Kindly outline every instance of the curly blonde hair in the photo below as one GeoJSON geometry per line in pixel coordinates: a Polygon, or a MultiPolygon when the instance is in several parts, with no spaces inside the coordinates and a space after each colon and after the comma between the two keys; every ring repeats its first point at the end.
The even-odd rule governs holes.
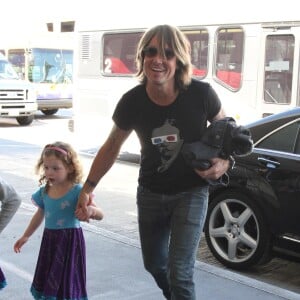
{"type": "Polygon", "coordinates": [[[40,175],[39,181],[40,185],[46,184],[46,192],[50,184],[46,181],[46,177],[43,168],[43,160],[45,156],[54,156],[58,159],[61,160],[66,167],[72,167],[73,171],[68,174],[68,180],[74,184],[81,183],[83,176],[83,168],[81,163],[76,152],[72,147],[72,146],[64,142],[58,141],[51,144],[47,144],[44,148],[38,161],[35,169],[37,174],[40,175]]]}
{"type": "Polygon", "coordinates": [[[154,27],[147,30],[142,37],[138,44],[136,57],[137,73],[136,75],[141,83],[145,84],[147,80],[143,70],[144,64],[144,56],[145,58],[144,50],[149,44],[153,37],[157,38],[159,44],[159,48],[158,50],[161,55],[166,58],[164,50],[166,46],[170,47],[174,52],[177,62],[177,66],[175,76],[175,84],[177,89],[179,90],[183,89],[189,85],[192,79],[192,66],[190,52],[190,45],[189,41],[182,31],[177,28],[170,25],[159,25],[154,27]]]}

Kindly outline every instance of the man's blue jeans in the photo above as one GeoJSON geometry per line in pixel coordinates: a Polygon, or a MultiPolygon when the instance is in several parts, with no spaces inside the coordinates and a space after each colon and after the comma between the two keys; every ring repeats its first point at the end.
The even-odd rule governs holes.
{"type": "Polygon", "coordinates": [[[171,195],[154,193],[145,188],[139,186],[137,192],[137,201],[139,228],[143,258],[145,269],[151,273],[159,287],[161,288],[166,299],[179,300],[195,300],[195,290],[193,278],[194,268],[198,246],[206,217],[208,201],[208,186],[194,188],[187,191],[171,195]]]}

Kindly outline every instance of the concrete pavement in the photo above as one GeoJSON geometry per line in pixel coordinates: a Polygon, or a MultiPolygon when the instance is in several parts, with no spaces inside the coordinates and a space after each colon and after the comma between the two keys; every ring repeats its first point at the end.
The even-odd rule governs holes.
{"type": "MultiPolygon", "coordinates": [[[[87,287],[90,300],[124,300],[129,299],[158,300],[163,298],[152,278],[143,268],[139,242],[106,230],[101,229],[101,227],[84,223],[83,226],[85,234],[87,250],[87,287]]],[[[0,264],[7,278],[8,286],[0,292],[0,300],[11,300],[15,299],[22,300],[32,299],[29,290],[41,239],[42,227],[36,232],[24,247],[20,254],[14,254],[12,246],[27,225],[35,209],[32,205],[23,203],[12,221],[1,235],[0,264]]],[[[195,279],[197,295],[197,299],[214,300],[254,300],[300,299],[300,295],[239,275],[229,271],[220,269],[204,263],[197,262],[195,269],[195,279]]]]}

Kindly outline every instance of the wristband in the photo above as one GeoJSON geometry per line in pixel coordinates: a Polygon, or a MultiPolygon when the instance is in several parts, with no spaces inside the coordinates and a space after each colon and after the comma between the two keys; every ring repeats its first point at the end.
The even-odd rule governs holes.
{"type": "Polygon", "coordinates": [[[86,181],[87,184],[92,187],[95,188],[97,184],[96,183],[92,181],[87,178],[86,181]]]}

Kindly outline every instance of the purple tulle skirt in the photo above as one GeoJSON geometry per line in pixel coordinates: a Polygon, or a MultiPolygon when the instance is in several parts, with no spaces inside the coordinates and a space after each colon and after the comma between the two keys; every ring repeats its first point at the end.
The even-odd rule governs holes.
{"type": "Polygon", "coordinates": [[[39,255],[31,289],[34,299],[69,300],[87,300],[86,281],[86,254],[85,243],[82,228],[76,228],[60,229],[54,230],[45,228],[42,239],[39,255]]]}
{"type": "Polygon", "coordinates": [[[3,274],[1,267],[0,270],[0,290],[2,289],[7,285],[5,275],[4,277],[4,272],[3,274]]]}

